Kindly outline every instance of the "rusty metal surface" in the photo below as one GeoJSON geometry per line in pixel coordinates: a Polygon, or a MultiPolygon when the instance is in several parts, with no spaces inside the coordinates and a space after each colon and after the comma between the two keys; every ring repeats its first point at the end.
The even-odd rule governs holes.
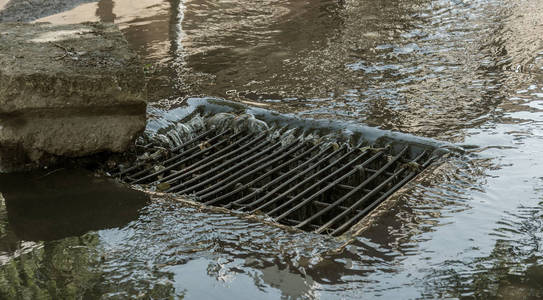
{"type": "MultiPolygon", "coordinates": [[[[268,130],[259,133],[229,129],[224,130],[212,129],[196,134],[181,145],[170,150],[164,150],[151,160],[134,163],[112,174],[128,183],[141,185],[146,188],[178,195],[186,195],[201,203],[254,214],[266,214],[278,223],[317,233],[338,236],[345,232],[380,203],[429,165],[432,159],[429,150],[414,151],[411,146],[378,148],[354,146],[344,143],[325,142],[321,139],[309,139],[294,135],[286,139],[268,130]]],[[[146,149],[153,149],[154,145],[145,145],[146,149]]]]}

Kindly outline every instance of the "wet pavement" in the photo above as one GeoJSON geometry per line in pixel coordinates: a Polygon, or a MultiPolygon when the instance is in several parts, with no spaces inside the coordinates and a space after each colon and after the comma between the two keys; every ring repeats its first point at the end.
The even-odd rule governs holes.
{"type": "MultiPolygon", "coordinates": [[[[341,244],[337,240],[307,233],[296,234],[231,215],[205,212],[158,199],[113,212],[124,222],[87,221],[88,217],[76,218],[84,225],[64,234],[45,215],[74,224],[74,220],[44,209],[40,216],[37,201],[2,190],[4,200],[0,201],[0,297],[15,295],[43,295],[58,298],[81,295],[85,298],[144,298],[227,299],[283,298],[362,299],[462,298],[543,299],[543,170],[540,152],[543,141],[543,2],[535,0],[411,1],[202,1],[113,1],[61,3],[55,10],[35,9],[35,16],[17,0],[0,1],[0,21],[24,20],[63,23],[99,20],[116,22],[145,61],[149,85],[157,108],[180,107],[189,97],[219,97],[310,117],[352,120],[378,127],[456,143],[465,148],[466,155],[452,159],[433,175],[413,185],[389,212],[381,217],[353,243],[338,254],[328,252],[341,244]],[[21,216],[14,204],[32,212],[21,216]],[[43,232],[35,233],[27,225],[43,228],[43,232]],[[120,212],[138,210],[137,214],[120,212]]],[[[40,198],[47,192],[30,189],[26,192],[40,198]]],[[[39,185],[27,177],[18,180],[33,186],[39,185]]],[[[114,207],[104,205],[104,211],[115,211],[114,207]]]]}

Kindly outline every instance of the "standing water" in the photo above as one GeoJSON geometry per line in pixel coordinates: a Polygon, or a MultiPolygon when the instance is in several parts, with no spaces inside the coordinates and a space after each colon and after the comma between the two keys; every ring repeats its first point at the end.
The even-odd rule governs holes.
{"type": "Polygon", "coordinates": [[[141,196],[123,190],[102,205],[111,220],[92,218],[104,193],[90,193],[84,185],[76,205],[63,198],[57,202],[44,192],[45,186],[59,184],[59,174],[2,177],[0,204],[0,298],[81,298],[289,299],[363,299],[464,298],[543,299],[543,158],[539,153],[543,146],[543,2],[538,0],[389,0],[320,0],[310,1],[264,0],[260,1],[156,0],[47,1],[45,5],[19,0],[0,0],[0,21],[43,21],[59,23],[102,21],[118,23],[132,45],[144,59],[154,108],[167,109],[178,107],[189,97],[219,97],[310,117],[356,121],[378,127],[456,143],[466,150],[465,156],[452,159],[433,174],[412,185],[397,203],[349,246],[335,253],[340,240],[308,233],[293,233],[223,213],[211,213],[156,198],[141,202],[141,196]],[[72,205],[76,219],[64,210],[72,205]],[[60,231],[56,221],[65,223],[60,231]],[[29,190],[28,185],[44,187],[29,190]]]}

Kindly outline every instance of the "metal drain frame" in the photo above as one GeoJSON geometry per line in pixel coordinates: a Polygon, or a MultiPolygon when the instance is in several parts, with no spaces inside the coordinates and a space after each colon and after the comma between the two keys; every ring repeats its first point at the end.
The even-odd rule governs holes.
{"type": "MultiPolygon", "coordinates": [[[[208,205],[255,214],[266,214],[281,224],[308,231],[335,236],[345,233],[396,191],[403,186],[444,153],[451,145],[427,139],[364,127],[362,132],[351,131],[350,138],[337,143],[330,143],[293,139],[289,143],[271,138],[270,132],[231,128],[215,128],[208,126],[174,149],[162,153],[151,162],[137,163],[112,174],[125,182],[180,195],[188,196],[198,202],[208,205]],[[352,146],[354,140],[358,140],[358,146],[352,146]]],[[[184,121],[197,114],[228,112],[249,113],[276,125],[283,125],[287,128],[300,128],[298,137],[308,133],[300,124],[309,122],[314,127],[319,127],[319,136],[338,129],[338,123],[299,119],[225,101],[199,101],[187,107],[184,121]]],[[[149,152],[153,147],[152,143],[140,147],[149,152]]],[[[342,127],[343,136],[347,130],[342,127]]]]}
{"type": "Polygon", "coordinates": [[[370,147],[358,148],[343,144],[312,143],[307,141],[297,140],[286,144],[267,138],[264,133],[258,133],[208,130],[166,154],[153,165],[137,164],[113,175],[130,184],[145,184],[179,195],[192,195],[197,202],[252,213],[263,213],[274,218],[277,222],[305,230],[337,236],[349,229],[374,207],[411,179],[432,161],[427,150],[418,153],[406,145],[395,151],[393,147],[375,148],[370,147]]]}

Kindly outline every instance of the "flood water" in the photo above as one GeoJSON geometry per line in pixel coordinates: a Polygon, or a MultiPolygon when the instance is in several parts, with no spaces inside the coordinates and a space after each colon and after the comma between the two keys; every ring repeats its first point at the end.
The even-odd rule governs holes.
{"type": "Polygon", "coordinates": [[[422,298],[543,299],[543,155],[543,1],[535,0],[333,0],[270,0],[252,1],[230,0],[157,0],[47,1],[42,8],[37,1],[0,0],[0,21],[45,21],[63,24],[98,20],[118,23],[131,44],[144,59],[154,107],[177,108],[189,97],[219,97],[310,117],[352,120],[378,127],[456,143],[466,149],[466,155],[452,159],[432,176],[410,187],[394,207],[341,253],[329,252],[341,244],[337,240],[312,234],[296,234],[227,214],[211,213],[156,198],[141,201],[141,195],[122,190],[122,197],[98,192],[84,196],[67,193],[77,204],[59,196],[57,202],[47,189],[49,177],[6,179],[0,200],[0,297],[35,298],[39,297],[105,299],[142,298],[227,299],[411,299],[422,298]],[[56,207],[40,208],[39,198],[56,207]],[[86,203],[96,197],[95,205],[86,203]]]}

